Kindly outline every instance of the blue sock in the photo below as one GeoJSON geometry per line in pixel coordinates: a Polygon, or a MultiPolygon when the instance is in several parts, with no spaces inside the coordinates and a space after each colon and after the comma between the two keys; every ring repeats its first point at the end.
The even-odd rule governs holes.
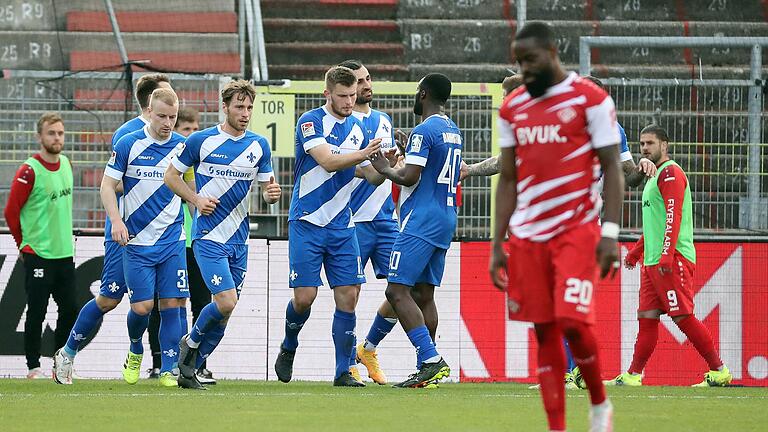
{"type": "Polygon", "coordinates": [[[130,340],[130,351],[135,354],[143,354],[144,350],[142,338],[148,326],[150,314],[142,315],[137,314],[131,308],[127,315],[127,320],[128,332],[130,340]]]}
{"type": "Polygon", "coordinates": [[[200,345],[196,362],[195,368],[199,369],[206,360],[219,344],[223,337],[226,329],[226,324],[222,325],[219,325],[208,331],[205,335],[200,345]]]}
{"type": "Polygon", "coordinates": [[[83,306],[72,329],[63,350],[73,359],[80,348],[80,344],[92,333],[104,314],[97,305],[94,298],[83,306]]]}
{"type": "Polygon", "coordinates": [[[417,356],[417,361],[420,367],[422,363],[426,360],[439,355],[431,338],[428,331],[427,326],[423,325],[407,331],[407,335],[412,344],[416,348],[417,356]]]}
{"type": "Polygon", "coordinates": [[[376,347],[394,327],[398,319],[386,318],[377,313],[365,341],[376,347]]]}
{"type": "Polygon", "coordinates": [[[294,308],[292,300],[290,300],[286,309],[285,332],[285,337],[281,345],[286,349],[294,352],[298,346],[298,335],[306,321],[310,318],[311,308],[301,314],[297,313],[294,308]]]}
{"type": "Polygon", "coordinates": [[[183,306],[178,308],[181,327],[182,336],[187,334],[189,331],[189,325],[187,319],[187,310],[185,306],[183,306]]]}
{"type": "Polygon", "coordinates": [[[356,348],[357,344],[357,339],[356,335],[355,335],[353,340],[351,352],[349,360],[349,367],[353,367],[357,365],[356,356],[357,358],[356,352],[357,352],[356,348]]]}
{"type": "Polygon", "coordinates": [[[567,360],[567,371],[568,373],[572,372],[575,367],[577,366],[567,341],[564,337],[563,342],[566,356],[567,360]]]}
{"type": "Polygon", "coordinates": [[[195,343],[200,344],[205,334],[219,324],[220,321],[224,318],[218,309],[215,302],[211,302],[202,309],[197,321],[194,324],[189,338],[195,343]]]}
{"type": "Polygon", "coordinates": [[[178,363],[178,346],[182,335],[181,330],[181,325],[179,317],[179,308],[171,308],[159,311],[161,321],[158,335],[161,352],[161,363],[160,372],[169,372],[176,368],[178,363]]]}
{"type": "Polygon", "coordinates": [[[344,312],[337,309],[334,314],[332,325],[332,336],[335,348],[336,370],[334,379],[349,371],[349,356],[354,343],[355,336],[354,332],[356,321],[355,313],[344,312]]]}

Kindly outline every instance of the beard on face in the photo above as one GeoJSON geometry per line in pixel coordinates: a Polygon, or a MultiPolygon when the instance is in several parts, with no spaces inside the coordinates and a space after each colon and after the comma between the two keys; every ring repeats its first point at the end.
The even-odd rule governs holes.
{"type": "Polygon", "coordinates": [[[360,94],[357,95],[356,104],[359,105],[370,103],[372,100],[373,95],[372,92],[368,95],[360,94]]]}
{"type": "Polygon", "coordinates": [[[415,115],[420,116],[423,114],[423,103],[419,97],[419,94],[417,94],[415,100],[413,108],[413,111],[415,115]]]}
{"type": "Polygon", "coordinates": [[[239,132],[245,131],[244,130],[248,127],[242,127],[239,122],[237,116],[229,116],[228,114],[227,119],[227,123],[228,123],[230,127],[239,132]]]}
{"type": "Polygon", "coordinates": [[[552,86],[554,79],[554,71],[549,69],[545,69],[534,75],[531,75],[535,78],[530,82],[526,80],[525,83],[526,89],[532,98],[537,98],[545,94],[548,88],[552,86]]]}
{"type": "Polygon", "coordinates": [[[63,144],[58,145],[54,144],[43,143],[43,147],[44,147],[47,153],[54,154],[59,154],[62,152],[63,148],[63,144]]]}
{"type": "Polygon", "coordinates": [[[331,102],[331,108],[334,113],[339,116],[343,117],[347,117],[351,115],[352,110],[350,108],[349,112],[344,112],[342,108],[337,106],[332,100],[331,102]]]}

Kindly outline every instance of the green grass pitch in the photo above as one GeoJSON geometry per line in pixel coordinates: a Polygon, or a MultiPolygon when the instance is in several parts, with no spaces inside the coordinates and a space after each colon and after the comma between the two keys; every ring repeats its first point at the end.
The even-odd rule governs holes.
{"type": "MultiPolygon", "coordinates": [[[[414,430],[439,431],[545,431],[546,423],[538,392],[520,384],[444,384],[438,389],[397,389],[370,384],[363,389],[335,388],[328,383],[293,382],[289,384],[247,381],[222,381],[205,392],[157,387],[157,382],[144,379],[132,387],[120,381],[80,380],[72,386],[59,386],[50,381],[35,381],[0,379],[0,431],[191,431],[333,431],[348,430],[402,432],[414,430]]],[[[719,388],[643,387],[639,388],[610,388],[609,393],[615,408],[615,431],[751,431],[768,430],[768,388],[719,388]]],[[[586,391],[567,391],[568,430],[587,431],[588,396],[586,391]]]]}

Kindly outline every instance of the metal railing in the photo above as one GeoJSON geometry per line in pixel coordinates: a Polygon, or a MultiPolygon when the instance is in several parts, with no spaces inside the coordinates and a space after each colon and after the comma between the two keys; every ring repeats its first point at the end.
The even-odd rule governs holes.
{"type": "MultiPolygon", "coordinates": [[[[768,230],[768,201],[766,179],[766,145],[762,143],[762,137],[767,136],[765,102],[763,96],[765,83],[762,79],[762,48],[768,47],[768,37],[580,37],[579,52],[579,74],[586,75],[591,74],[591,47],[642,47],[646,48],[705,47],[750,47],[750,80],[665,80],[653,79],[608,81],[619,89],[627,86],[636,87],[650,98],[651,112],[647,107],[618,105],[619,117],[644,117],[671,130],[682,129],[682,134],[672,135],[674,141],[696,143],[696,153],[689,152],[688,156],[694,167],[703,167],[707,155],[700,151],[710,142],[718,143],[717,152],[723,150],[722,144],[730,144],[730,149],[726,147],[721,157],[715,159],[718,165],[722,159],[730,162],[730,169],[701,172],[701,180],[705,183],[714,177],[717,187],[712,188],[692,181],[692,186],[698,186],[699,197],[693,199],[702,214],[711,216],[703,218],[705,223],[714,219],[725,221],[705,228],[712,229],[762,231],[768,230]],[[660,104],[664,99],[661,93],[668,86],[683,89],[688,95],[678,100],[679,105],[671,109],[661,109],[660,104]],[[712,102],[716,100],[720,109],[713,112],[712,102]],[[734,134],[727,138],[729,129],[734,134]],[[746,183],[746,191],[741,187],[746,183]]],[[[614,98],[621,100],[621,96],[614,94],[614,98]]]]}

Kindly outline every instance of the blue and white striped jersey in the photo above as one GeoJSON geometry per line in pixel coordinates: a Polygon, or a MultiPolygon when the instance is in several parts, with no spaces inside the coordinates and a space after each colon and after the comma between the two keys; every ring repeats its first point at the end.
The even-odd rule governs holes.
{"type": "Polygon", "coordinates": [[[243,135],[236,137],[222,131],[219,124],[210,128],[191,134],[187,139],[185,149],[171,162],[176,169],[183,173],[194,166],[196,190],[200,196],[218,198],[220,201],[211,215],[200,215],[196,209],[193,217],[192,234],[193,240],[203,239],[225,244],[246,244],[249,232],[249,219],[250,190],[254,180],[261,182],[269,181],[273,174],[270,146],[265,138],[247,130],[243,135]]]}
{"type": "MultiPolygon", "coordinates": [[[[329,144],[333,154],[347,154],[366,147],[368,143],[363,124],[353,116],[338,119],[329,113],[324,106],[304,113],[299,119],[296,130],[295,151],[296,156],[294,174],[295,182],[289,212],[289,221],[304,220],[317,226],[340,229],[354,226],[351,216],[350,197],[355,185],[352,181],[355,177],[355,166],[330,173],[323,169],[308,152],[313,148],[323,144],[329,144]]],[[[358,165],[363,167],[371,163],[366,160],[358,165]]]]}
{"type": "Polygon", "coordinates": [[[113,155],[110,159],[105,170],[105,175],[119,181],[123,180],[124,192],[122,214],[131,239],[129,244],[143,246],[162,245],[180,241],[185,239],[183,227],[183,215],[181,199],[172,192],[164,183],[163,176],[172,159],[184,146],[184,137],[173,132],[167,140],[160,142],[151,137],[146,126],[140,130],[126,135],[117,142],[113,155]]]}
{"type": "MultiPolygon", "coordinates": [[[[114,133],[111,140],[111,146],[114,154],[115,147],[118,141],[124,136],[128,134],[144,128],[147,122],[141,115],[126,122],[117,129],[114,133]]],[[[105,223],[105,241],[112,241],[111,232],[111,221],[107,216],[105,223]]],[[[123,205],[122,194],[117,194],[118,198],[118,205],[121,209],[123,205]]]]}
{"type": "MultiPolygon", "coordinates": [[[[352,210],[354,223],[369,222],[375,220],[389,220],[396,219],[395,207],[391,197],[392,187],[392,182],[387,179],[377,187],[360,178],[355,178],[351,181],[356,185],[351,196],[350,206],[352,210]]],[[[378,138],[382,138],[382,149],[387,150],[394,147],[394,132],[390,117],[384,113],[373,109],[367,114],[354,111],[353,115],[362,122],[369,141],[378,138]]]]}
{"type": "Polygon", "coordinates": [[[412,130],[406,150],[405,163],[423,167],[419,181],[415,185],[403,188],[399,199],[401,219],[401,233],[418,237],[437,247],[448,249],[457,223],[456,192],[459,179],[463,141],[461,132],[455,123],[446,116],[435,114],[426,119],[412,130]]]}

